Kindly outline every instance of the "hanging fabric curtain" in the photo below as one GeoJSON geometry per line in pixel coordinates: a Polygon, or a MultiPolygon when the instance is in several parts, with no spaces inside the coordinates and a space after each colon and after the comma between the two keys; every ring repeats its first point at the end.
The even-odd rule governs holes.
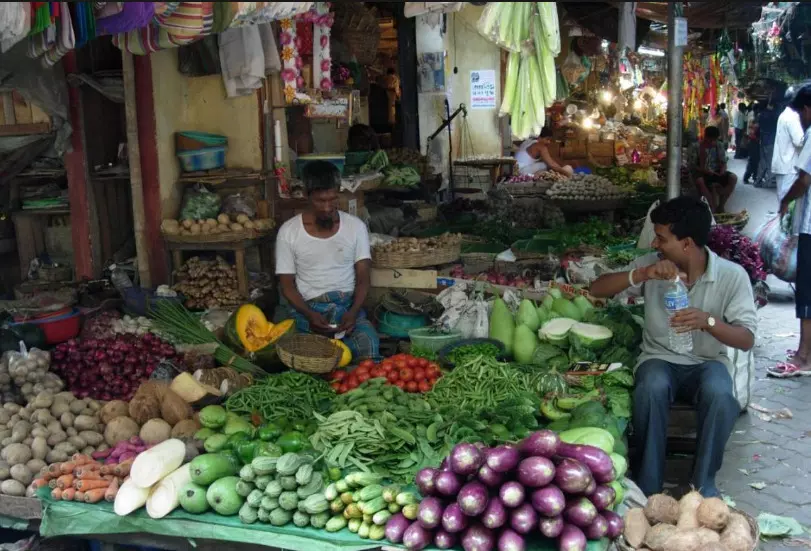
{"type": "Polygon", "coordinates": [[[315,2],[226,2],[231,10],[232,15],[230,27],[239,27],[245,25],[253,25],[291,18],[296,15],[305,13],[311,9],[315,2]]]}
{"type": "Polygon", "coordinates": [[[136,55],[143,55],[160,50],[189,44],[205,36],[211,34],[214,22],[214,2],[180,2],[174,10],[156,16],[148,26],[125,33],[119,33],[113,37],[113,44],[120,49],[125,50],[136,55]]]}
{"type": "MultiPolygon", "coordinates": [[[[125,2],[122,9],[108,16],[98,17],[96,21],[96,28],[98,36],[105,35],[113,35],[139,29],[148,25],[155,14],[153,2],[125,2]]],[[[108,3],[96,14],[104,13],[112,3],[108,3]]]]}
{"type": "Polygon", "coordinates": [[[28,2],[0,2],[0,53],[6,52],[28,35],[31,27],[31,11],[28,2]]]}

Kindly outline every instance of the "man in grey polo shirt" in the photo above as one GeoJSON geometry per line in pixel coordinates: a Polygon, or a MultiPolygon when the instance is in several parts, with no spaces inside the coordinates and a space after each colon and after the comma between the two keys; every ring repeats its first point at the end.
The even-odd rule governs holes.
{"type": "Polygon", "coordinates": [[[727,346],[746,351],[754,346],[757,318],[752,288],[748,275],[742,267],[719,257],[707,248],[711,224],[710,211],[699,199],[683,196],[662,204],[650,213],[656,236],[651,245],[657,252],[637,259],[626,271],[603,275],[591,285],[591,294],[597,297],[610,297],[630,289],[633,294],[644,296],[645,324],[634,394],[633,433],[636,455],[632,460],[636,481],[647,496],[663,490],[668,419],[670,406],[677,399],[694,403],[698,411],[698,446],[691,483],[705,496],[718,496],[715,475],[721,466],[725,447],[741,409],[734,395],[730,361],[726,354],[727,346]],[[680,311],[670,320],[664,306],[664,292],[677,276],[688,286],[691,308],[680,311]],[[692,332],[693,350],[687,353],[678,353],[671,349],[669,335],[672,326],[676,332],[692,332]]]}

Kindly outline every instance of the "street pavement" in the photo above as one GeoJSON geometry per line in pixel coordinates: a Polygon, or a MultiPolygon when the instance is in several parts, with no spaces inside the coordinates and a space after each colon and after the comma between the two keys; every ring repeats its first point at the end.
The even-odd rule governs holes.
{"type": "MultiPolygon", "coordinates": [[[[792,418],[765,420],[765,414],[751,409],[739,418],[727,447],[724,463],[717,480],[720,489],[742,509],[755,517],[761,512],[792,517],[811,530],[811,422],[811,379],[767,379],[766,368],[785,359],[787,350],[797,348],[799,326],[794,314],[793,293],[788,285],[771,276],[768,281],[772,291],[769,304],[759,312],[759,326],[755,349],[756,371],[751,405],[771,411],[789,410],[792,418]]],[[[751,213],[751,220],[743,232],[752,237],[763,222],[775,215],[777,203],[775,189],[757,189],[741,182],[746,162],[738,160],[730,162],[730,169],[739,175],[739,184],[727,207],[727,212],[737,212],[745,208],[751,213]]],[[[794,541],[771,541],[761,543],[759,550],[797,549],[811,549],[811,532],[794,541]]]]}

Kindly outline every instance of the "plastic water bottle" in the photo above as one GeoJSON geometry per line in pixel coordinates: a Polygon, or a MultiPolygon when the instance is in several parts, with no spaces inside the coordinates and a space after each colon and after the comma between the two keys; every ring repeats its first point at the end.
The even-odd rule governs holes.
{"type": "Polygon", "coordinates": [[[124,270],[119,268],[113,263],[110,267],[111,276],[111,280],[114,286],[119,292],[123,292],[125,289],[133,287],[133,284],[129,277],[124,270]]]}
{"type": "MultiPolygon", "coordinates": [[[[690,307],[688,291],[686,287],[677,276],[665,292],[665,308],[668,314],[670,320],[676,312],[690,307]]],[[[669,341],[671,350],[677,353],[688,353],[692,351],[693,347],[692,332],[677,333],[674,327],[669,327],[669,341]]]]}

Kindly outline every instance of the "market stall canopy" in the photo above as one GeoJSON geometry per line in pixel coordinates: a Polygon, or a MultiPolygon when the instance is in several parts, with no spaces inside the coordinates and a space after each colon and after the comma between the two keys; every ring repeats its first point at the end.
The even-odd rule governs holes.
{"type": "Polygon", "coordinates": [[[425,14],[438,12],[445,13],[455,12],[460,10],[465,2],[405,2],[404,12],[406,17],[414,17],[425,14]]]}
{"type": "MultiPolygon", "coordinates": [[[[688,2],[684,10],[684,15],[688,20],[690,27],[706,29],[719,28],[747,28],[761,17],[762,2],[743,2],[732,0],[716,0],[711,2],[710,1],[688,2]]],[[[662,23],[667,23],[668,2],[637,2],[636,15],[640,18],[662,23]]],[[[621,2],[608,2],[616,7],[621,2]]]]}

